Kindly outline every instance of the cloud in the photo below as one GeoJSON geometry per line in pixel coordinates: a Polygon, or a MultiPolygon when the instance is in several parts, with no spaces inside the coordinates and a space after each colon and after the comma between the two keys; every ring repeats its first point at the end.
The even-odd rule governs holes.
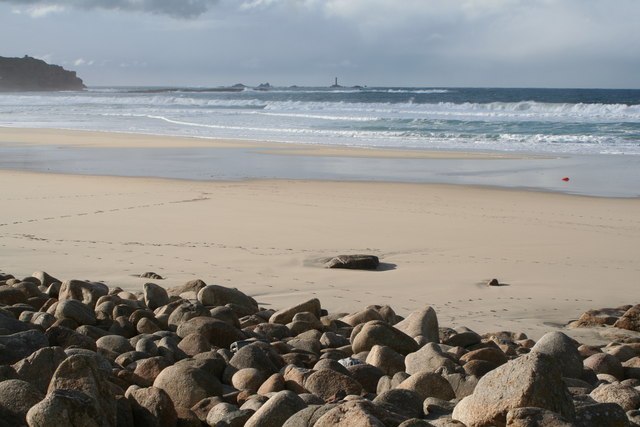
{"type": "Polygon", "coordinates": [[[31,6],[27,13],[34,17],[42,16],[53,11],[59,11],[65,8],[118,10],[127,11],[133,11],[167,15],[178,18],[194,18],[204,13],[214,5],[218,3],[218,0],[0,0],[0,2],[26,6],[31,6]],[[31,12],[35,10],[35,14],[31,12]]]}

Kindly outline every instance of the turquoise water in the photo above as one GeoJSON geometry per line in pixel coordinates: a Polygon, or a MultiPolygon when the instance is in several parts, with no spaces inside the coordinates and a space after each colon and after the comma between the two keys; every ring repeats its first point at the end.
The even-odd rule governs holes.
{"type": "Polygon", "coordinates": [[[0,94],[0,126],[74,129],[217,138],[228,138],[329,145],[544,155],[548,158],[502,160],[364,159],[277,155],[277,150],[262,154],[246,149],[83,149],[0,145],[0,168],[65,173],[160,177],[205,180],[232,180],[254,178],[317,179],[447,183],[537,189],[583,195],[613,197],[640,197],[640,90],[511,89],[437,88],[272,88],[266,91],[249,89],[227,92],[188,88],[92,88],[84,92],[0,94]]]}
{"type": "Polygon", "coordinates": [[[193,136],[209,138],[230,138],[315,144],[468,151],[514,152],[544,154],[640,154],[640,90],[440,88],[364,88],[360,89],[294,88],[272,88],[267,91],[248,89],[238,92],[225,92],[159,88],[93,88],[82,93],[37,93],[0,95],[0,126],[39,127],[135,132],[153,134],[193,136]]]}

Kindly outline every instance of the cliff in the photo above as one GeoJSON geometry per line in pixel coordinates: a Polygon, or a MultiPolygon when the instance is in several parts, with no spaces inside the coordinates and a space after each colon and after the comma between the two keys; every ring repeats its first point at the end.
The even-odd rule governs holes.
{"type": "Polygon", "coordinates": [[[22,58],[12,58],[0,57],[0,92],[41,91],[69,91],[82,90],[86,88],[81,79],[77,77],[75,72],[66,70],[60,66],[47,64],[46,62],[30,57],[26,56],[22,58]]]}

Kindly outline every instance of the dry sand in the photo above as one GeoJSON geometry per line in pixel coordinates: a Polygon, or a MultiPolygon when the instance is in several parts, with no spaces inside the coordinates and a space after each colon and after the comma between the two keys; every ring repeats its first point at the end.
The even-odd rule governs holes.
{"type": "MultiPolygon", "coordinates": [[[[401,316],[430,304],[436,309],[441,326],[467,326],[481,333],[502,330],[523,331],[534,338],[580,315],[587,309],[638,302],[636,289],[640,278],[640,199],[614,199],[448,185],[267,180],[238,182],[203,182],[160,179],[57,175],[0,170],[0,271],[22,277],[41,269],[61,279],[103,280],[110,286],[139,291],[146,280],[134,276],[151,270],[167,278],[153,282],[170,287],[198,277],[210,284],[238,287],[267,307],[280,308],[316,296],[329,311],[353,312],[371,304],[390,304],[401,316]],[[384,268],[373,272],[323,269],[317,260],[342,253],[370,253],[380,256],[384,268]],[[488,288],[486,282],[494,276],[507,285],[488,288]]],[[[121,140],[142,143],[136,136],[101,134],[104,143],[121,140]]],[[[595,343],[599,339],[590,331],[571,332],[595,343]]],[[[166,138],[141,137],[158,145],[166,138]]]]}

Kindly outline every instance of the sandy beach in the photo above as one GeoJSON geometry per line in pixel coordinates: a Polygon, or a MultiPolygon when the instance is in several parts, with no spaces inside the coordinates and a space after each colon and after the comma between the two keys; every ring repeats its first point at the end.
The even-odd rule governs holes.
{"type": "MultiPolygon", "coordinates": [[[[418,184],[276,180],[217,182],[0,171],[0,191],[4,205],[0,217],[0,270],[20,277],[41,269],[61,279],[90,279],[131,290],[140,290],[146,280],[135,276],[151,270],[166,278],[155,282],[168,288],[198,277],[207,283],[236,287],[257,299],[265,307],[280,308],[316,295],[330,312],[353,312],[371,304],[389,304],[401,316],[430,304],[436,309],[442,326],[467,326],[481,332],[500,330],[524,331],[534,338],[577,317],[587,309],[636,303],[634,290],[640,277],[637,255],[640,239],[640,200],[584,197],[550,193],[465,186],[418,184]],[[380,256],[383,267],[378,271],[325,270],[319,262],[322,258],[345,253],[368,253],[380,256]],[[505,286],[489,287],[485,283],[495,276],[505,286]]],[[[593,341],[599,340],[592,331],[570,331],[593,341]]],[[[131,144],[142,143],[138,136],[128,135],[131,144]]],[[[126,138],[119,134],[114,143],[126,138]]],[[[102,143],[110,141],[105,133],[102,143]]]]}

